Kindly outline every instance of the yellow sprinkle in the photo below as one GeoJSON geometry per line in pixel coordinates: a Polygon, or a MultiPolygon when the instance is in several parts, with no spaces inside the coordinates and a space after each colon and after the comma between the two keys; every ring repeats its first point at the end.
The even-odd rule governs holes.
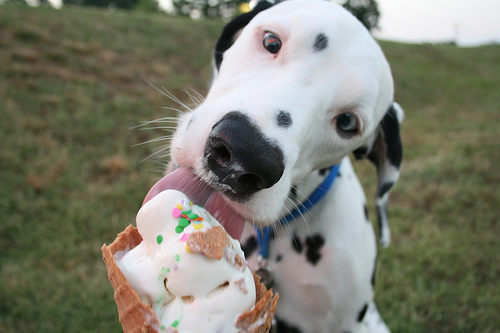
{"type": "Polygon", "coordinates": [[[188,245],[185,246],[187,252],[191,253],[191,252],[188,245]]]}
{"type": "Polygon", "coordinates": [[[203,228],[203,224],[201,223],[193,223],[193,227],[197,230],[199,230],[203,228]]]}
{"type": "Polygon", "coordinates": [[[176,205],[179,210],[183,210],[183,206],[179,203],[176,205]]]}

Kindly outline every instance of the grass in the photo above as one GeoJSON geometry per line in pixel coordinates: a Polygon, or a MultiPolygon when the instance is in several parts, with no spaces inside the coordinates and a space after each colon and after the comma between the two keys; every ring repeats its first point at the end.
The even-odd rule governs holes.
{"type": "MultiPolygon", "coordinates": [[[[0,6],[0,332],[121,332],[111,288],[100,253],[100,246],[113,240],[117,233],[133,221],[145,193],[161,174],[158,160],[141,161],[161,146],[162,142],[135,146],[170,133],[160,129],[143,131],[133,127],[141,122],[174,115],[160,106],[177,107],[174,103],[151,87],[146,81],[162,86],[189,103],[185,87],[205,94],[210,75],[210,52],[223,23],[191,20],[137,12],[112,12],[68,6],[59,11],[21,6],[0,6]]],[[[383,42],[382,46],[392,66],[397,88],[396,97],[407,112],[402,128],[405,156],[401,180],[392,194],[390,207],[393,242],[390,248],[380,250],[376,300],[380,311],[394,332],[495,332],[500,327],[498,281],[500,273],[498,236],[499,196],[499,143],[500,121],[498,89],[500,85],[499,46],[464,49],[443,45],[407,45],[383,42]]],[[[367,162],[355,163],[369,195],[374,192],[374,170],[367,162]]]]}

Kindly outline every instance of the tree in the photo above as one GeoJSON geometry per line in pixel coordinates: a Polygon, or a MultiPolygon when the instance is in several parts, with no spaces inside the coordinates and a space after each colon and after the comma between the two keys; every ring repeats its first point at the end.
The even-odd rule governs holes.
{"type": "Polygon", "coordinates": [[[189,16],[195,18],[207,17],[210,18],[228,18],[232,17],[238,13],[238,8],[242,3],[246,3],[249,0],[173,0],[173,3],[178,15],[189,16]]]}
{"type": "MultiPolygon", "coordinates": [[[[229,18],[237,14],[239,6],[244,3],[246,3],[250,0],[173,0],[174,6],[178,15],[189,16],[196,18],[206,17],[211,18],[229,18]]],[[[369,31],[377,27],[380,14],[376,0],[345,0],[343,3],[343,7],[350,11],[369,31]]],[[[270,2],[278,3],[285,0],[271,0],[270,2]]],[[[92,0],[96,1],[100,0],[92,0]]]]}
{"type": "Polygon", "coordinates": [[[373,29],[378,27],[378,24],[380,13],[378,9],[378,3],[374,0],[347,0],[342,6],[349,11],[370,31],[373,29]]]}

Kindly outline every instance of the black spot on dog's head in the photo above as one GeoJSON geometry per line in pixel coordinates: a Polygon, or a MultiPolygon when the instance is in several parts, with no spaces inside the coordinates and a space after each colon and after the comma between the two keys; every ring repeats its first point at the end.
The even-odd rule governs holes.
{"type": "Polygon", "coordinates": [[[287,128],[291,126],[293,122],[291,116],[289,112],[283,111],[279,111],[279,112],[276,117],[276,122],[278,126],[278,127],[287,128]]]}
{"type": "Polygon", "coordinates": [[[314,50],[315,52],[319,52],[327,48],[328,44],[328,38],[325,34],[321,33],[317,35],[316,38],[314,45],[314,50]]]}
{"type": "Polygon", "coordinates": [[[322,255],[321,256],[320,250],[324,244],[325,240],[322,235],[318,234],[314,235],[313,235],[306,238],[306,246],[307,248],[306,253],[306,257],[309,262],[313,265],[316,265],[319,261],[320,260],[322,255]]]}

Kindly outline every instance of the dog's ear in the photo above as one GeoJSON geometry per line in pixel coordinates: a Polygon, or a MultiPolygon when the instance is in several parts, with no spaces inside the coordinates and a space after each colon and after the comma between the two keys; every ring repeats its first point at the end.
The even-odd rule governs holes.
{"type": "Polygon", "coordinates": [[[400,136],[399,123],[402,122],[404,115],[402,108],[398,104],[394,102],[386,113],[376,131],[367,143],[354,151],[355,159],[367,158],[375,164],[378,176],[376,202],[377,214],[380,232],[380,243],[385,247],[389,246],[390,242],[390,232],[387,209],[388,197],[389,192],[399,178],[400,168],[402,160],[402,145],[400,136]]]}
{"type": "Polygon", "coordinates": [[[268,1],[262,0],[254,7],[252,11],[238,16],[228,23],[224,28],[216,44],[214,54],[214,73],[218,72],[222,62],[224,53],[231,47],[239,35],[242,29],[259,13],[274,5],[268,1]]]}

